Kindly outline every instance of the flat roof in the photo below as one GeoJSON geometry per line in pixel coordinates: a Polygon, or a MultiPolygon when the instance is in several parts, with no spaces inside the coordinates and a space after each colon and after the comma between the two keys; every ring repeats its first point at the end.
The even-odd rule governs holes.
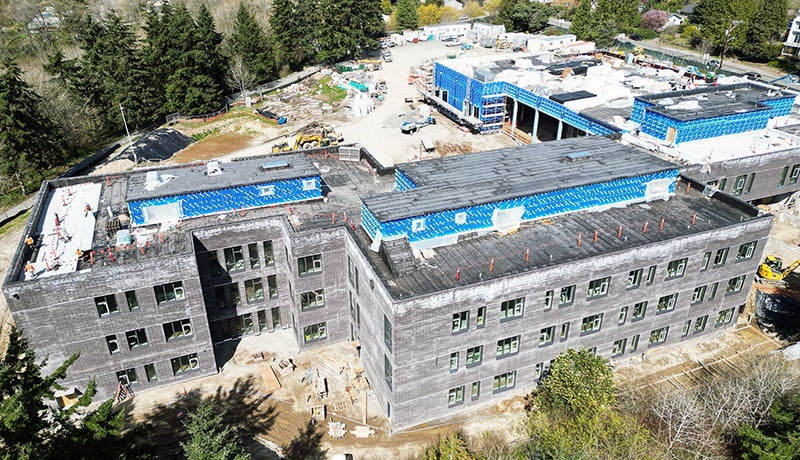
{"type": "Polygon", "coordinates": [[[265,170],[261,167],[265,160],[259,159],[219,162],[221,174],[207,175],[208,163],[176,166],[156,169],[161,179],[160,184],[154,187],[147,186],[147,173],[135,173],[128,178],[125,201],[135,201],[242,186],[284,180],[315,176],[319,176],[319,172],[303,153],[279,156],[279,160],[286,162],[286,167],[278,167],[265,170]]]}
{"type": "Polygon", "coordinates": [[[700,88],[682,91],[674,91],[646,96],[640,96],[639,99],[654,104],[649,110],[676,119],[684,121],[728,115],[745,112],[750,112],[771,109],[758,101],[772,100],[794,96],[796,94],[775,87],[754,82],[700,88]]]}
{"type": "Polygon", "coordinates": [[[401,164],[395,167],[416,184],[419,188],[362,197],[363,201],[375,217],[382,222],[422,215],[444,210],[456,209],[551,191],[604,182],[622,178],[639,176],[678,168],[673,164],[654,157],[639,150],[600,136],[589,136],[562,140],[558,142],[542,143],[401,164]],[[585,152],[590,155],[571,160],[568,155],[585,152]]]}
{"type": "MultiPolygon", "coordinates": [[[[758,219],[770,219],[769,215],[759,216],[757,209],[728,195],[716,193],[709,200],[700,190],[701,184],[696,184],[686,193],[686,179],[682,179],[677,191],[667,202],[662,200],[605,209],[601,212],[582,211],[551,218],[545,224],[536,222],[524,223],[518,231],[508,236],[495,232],[426,251],[425,263],[417,263],[395,274],[382,255],[369,250],[372,240],[362,228],[354,232],[357,243],[376,271],[392,297],[399,300],[425,295],[555,266],[637,248],[681,237],[710,231],[758,219]],[[643,222],[650,222],[651,231],[642,233],[643,222]],[[583,235],[584,242],[580,247],[576,243],[578,233],[583,235]],[[597,242],[591,242],[595,230],[599,230],[597,242]],[[617,228],[623,227],[622,238],[617,238],[617,228]],[[662,217],[665,222],[663,229],[658,229],[662,217]],[[689,223],[696,212],[695,226],[689,223]],[[493,258],[493,270],[488,269],[493,258]]],[[[383,243],[384,256],[396,260],[407,260],[411,256],[407,246],[383,243]]]]}
{"type": "Polygon", "coordinates": [[[690,164],[708,164],[778,152],[800,149],[800,137],[790,133],[775,129],[758,130],[686,142],[680,144],[672,148],[667,147],[662,149],[662,153],[666,154],[680,161],[690,164]]]}

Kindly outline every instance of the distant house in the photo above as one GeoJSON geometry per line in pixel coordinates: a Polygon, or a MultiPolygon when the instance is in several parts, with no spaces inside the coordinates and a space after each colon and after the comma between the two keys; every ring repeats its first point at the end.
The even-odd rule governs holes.
{"type": "Polygon", "coordinates": [[[675,13],[671,13],[668,17],[663,27],[663,30],[667,28],[681,25],[685,20],[685,18],[679,14],[675,13]]]}
{"type": "Polygon", "coordinates": [[[696,3],[688,3],[681,9],[679,11],[680,14],[689,19],[693,17],[695,11],[696,3]]]}
{"type": "Polygon", "coordinates": [[[800,54],[800,16],[796,16],[790,23],[788,28],[787,37],[784,43],[782,51],[782,55],[797,58],[800,54]]]}

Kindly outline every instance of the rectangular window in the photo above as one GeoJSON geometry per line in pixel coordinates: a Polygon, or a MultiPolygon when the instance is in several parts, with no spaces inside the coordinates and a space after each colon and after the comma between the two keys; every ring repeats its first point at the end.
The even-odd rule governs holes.
{"type": "Polygon", "coordinates": [[[271,298],[277,298],[278,296],[278,291],[277,280],[276,275],[269,275],[267,276],[269,296],[271,298]]]}
{"type": "Polygon", "coordinates": [[[258,253],[258,243],[249,243],[248,246],[248,251],[249,261],[251,269],[259,269],[261,265],[261,261],[260,257],[258,253]]]}
{"type": "Polygon", "coordinates": [[[466,352],[466,366],[467,368],[479,365],[482,361],[482,356],[483,346],[478,346],[476,347],[468,348],[466,352]]]}
{"type": "Polygon", "coordinates": [[[540,379],[543,373],[544,367],[544,363],[537,363],[535,366],[533,375],[535,380],[536,379],[540,379]]]}
{"type": "Polygon", "coordinates": [[[645,282],[647,285],[651,285],[654,282],[657,266],[655,265],[649,267],[645,282]]]}
{"type": "Polygon", "coordinates": [[[714,300],[717,290],[719,282],[716,282],[712,284],[711,285],[708,292],[708,299],[709,301],[714,300]]]}
{"type": "Polygon", "coordinates": [[[171,364],[174,376],[176,376],[192,370],[199,369],[199,361],[196,353],[190,354],[171,359],[171,364]]]}
{"type": "Polygon", "coordinates": [[[618,325],[622,325],[626,322],[629,309],[629,306],[625,306],[620,309],[620,311],[618,319],[618,325]]]}
{"type": "Polygon", "coordinates": [[[632,320],[639,320],[645,317],[646,310],[648,302],[644,301],[645,302],[641,302],[634,304],[632,314],[632,320]]]}
{"type": "Polygon", "coordinates": [[[302,182],[302,189],[306,191],[313,190],[317,188],[316,185],[316,179],[312,178],[308,179],[303,179],[302,182]]]}
{"type": "Polygon", "coordinates": [[[455,333],[466,331],[468,330],[469,322],[469,311],[463,311],[452,315],[452,332],[455,333]]]}
{"type": "Polygon", "coordinates": [[[728,179],[723,177],[723,178],[720,179],[719,184],[719,188],[721,191],[725,191],[725,189],[727,180],[728,179]]]}
{"type": "Polygon", "coordinates": [[[484,327],[486,318],[486,308],[485,306],[483,307],[479,307],[477,311],[476,324],[476,328],[480,328],[484,327]]]}
{"type": "Polygon", "coordinates": [[[788,183],[793,184],[797,183],[798,179],[799,176],[800,178],[800,164],[799,164],[792,167],[788,183]]]}
{"type": "Polygon", "coordinates": [[[259,310],[256,312],[257,316],[258,328],[260,332],[264,332],[268,330],[269,326],[267,320],[266,310],[259,310]]]}
{"type": "Polygon", "coordinates": [[[393,385],[393,372],[392,365],[387,355],[384,355],[384,377],[387,384],[391,392],[393,385]]]}
{"type": "Polygon", "coordinates": [[[674,310],[678,295],[679,294],[675,293],[670,295],[660,297],[658,303],[656,313],[668,312],[674,310]]]}
{"type": "Polygon", "coordinates": [[[359,291],[359,274],[358,269],[353,262],[350,256],[348,254],[348,279],[351,286],[354,287],[356,293],[360,292],[359,291]]]}
{"type": "Polygon", "coordinates": [[[610,280],[610,277],[606,277],[604,278],[598,279],[590,281],[587,292],[587,300],[595,298],[606,295],[608,292],[608,288],[610,280]]]}
{"type": "Polygon", "coordinates": [[[744,260],[752,258],[757,242],[753,241],[747,243],[741,244],[738,249],[736,257],[736,260],[744,260]]]}
{"type": "Polygon", "coordinates": [[[681,336],[684,337],[688,335],[690,330],[691,324],[691,320],[686,320],[684,323],[682,330],[681,336]]]}
{"type": "Polygon", "coordinates": [[[139,310],[139,304],[136,296],[135,291],[131,290],[132,291],[126,291],[125,294],[127,303],[129,310],[130,311],[134,311],[139,310]]]}
{"type": "Polygon", "coordinates": [[[236,330],[237,337],[240,336],[249,335],[254,333],[254,328],[252,316],[250,313],[247,313],[233,318],[234,326],[236,330]]]}
{"type": "Polygon", "coordinates": [[[627,288],[630,289],[639,287],[641,283],[643,273],[643,269],[634,270],[629,272],[627,283],[627,288]]]}
{"type": "Polygon", "coordinates": [[[142,328],[126,332],[126,337],[129,348],[132,350],[141,346],[148,345],[148,341],[145,329],[142,328]]]}
{"type": "Polygon", "coordinates": [[[544,302],[544,310],[546,311],[551,309],[552,307],[554,295],[554,290],[550,290],[545,293],[544,302]]]}
{"type": "Polygon", "coordinates": [[[281,327],[281,322],[280,307],[272,307],[271,310],[272,328],[275,329],[281,327]]]}
{"type": "Polygon", "coordinates": [[[649,339],[649,345],[653,345],[660,344],[666,341],[668,333],[669,327],[667,326],[651,331],[649,339]]]}
{"type": "Polygon", "coordinates": [[[273,185],[260,185],[262,186],[258,186],[259,196],[273,196],[275,193],[275,186],[273,185]]]}
{"type": "Polygon", "coordinates": [[[463,403],[464,397],[464,387],[463,385],[456,388],[450,389],[448,393],[448,406],[452,407],[453,406],[463,403]]]}
{"type": "Polygon", "coordinates": [[[703,332],[705,328],[707,323],[708,315],[703,315],[705,316],[698,317],[695,321],[694,329],[694,333],[698,333],[703,332]]]}
{"type": "Polygon", "coordinates": [[[326,321],[321,323],[315,324],[304,327],[304,342],[307,343],[325,339],[327,336],[327,332],[326,321]]]}
{"type": "Polygon", "coordinates": [[[108,296],[97,297],[94,299],[97,311],[100,317],[108,316],[113,313],[117,313],[119,312],[115,296],[113,295],[106,295],[108,296]]]}
{"type": "Polygon", "coordinates": [[[740,292],[743,288],[746,275],[740,275],[740,276],[730,279],[727,284],[725,293],[726,295],[733,294],[740,292]]]}
{"type": "Polygon", "coordinates": [[[263,246],[264,254],[265,266],[269,266],[274,264],[274,259],[273,246],[272,241],[264,241],[262,245],[263,246]]]}
{"type": "Polygon", "coordinates": [[[449,363],[450,373],[454,373],[458,371],[459,361],[459,352],[453,352],[452,354],[451,352],[449,363]]]}
{"type": "Polygon", "coordinates": [[[746,195],[750,193],[752,189],[752,187],[755,177],[755,173],[750,173],[748,176],[747,182],[744,189],[744,194],[746,195]]]}
{"type": "Polygon", "coordinates": [[[461,225],[465,224],[467,221],[467,216],[466,212],[460,212],[455,214],[454,219],[455,223],[461,225]]]}
{"type": "Polygon", "coordinates": [[[134,368],[130,368],[117,372],[116,375],[119,382],[120,383],[127,386],[127,385],[134,384],[138,383],[138,378],[136,372],[134,368]]]}
{"type": "Polygon", "coordinates": [[[540,333],[539,342],[539,346],[545,346],[553,343],[555,330],[555,326],[545,328],[541,329],[540,333]]]}
{"type": "Polygon", "coordinates": [[[391,353],[392,350],[393,326],[386,315],[384,315],[384,340],[385,344],[391,353]]]}
{"type": "Polygon", "coordinates": [[[574,300],[574,296],[576,285],[570,285],[572,286],[563,287],[560,293],[559,306],[566,306],[571,304],[574,300]]]}
{"type": "Polygon", "coordinates": [[[703,271],[707,269],[710,261],[711,255],[712,253],[709,251],[704,254],[702,263],[701,264],[700,270],[703,271]]]}
{"type": "Polygon", "coordinates": [[[208,262],[210,274],[215,277],[220,276],[222,272],[222,268],[219,262],[218,255],[216,251],[208,251],[208,262]]]}
{"type": "Polygon", "coordinates": [[[191,336],[193,332],[190,319],[188,318],[181,320],[162,324],[166,341],[168,342],[177,338],[191,336]]]}
{"type": "Polygon", "coordinates": [[[499,358],[506,356],[512,355],[518,353],[519,349],[520,336],[513,336],[515,337],[508,338],[501,340],[497,341],[496,357],[499,358]]]}
{"type": "Polygon", "coordinates": [[[590,333],[594,332],[599,331],[601,327],[603,313],[600,314],[592,315],[582,319],[581,330],[581,334],[590,333]]]}
{"type": "Polygon", "coordinates": [[[224,254],[226,269],[229,273],[245,269],[244,261],[243,250],[241,246],[235,246],[237,247],[224,248],[224,254]]]}
{"type": "Polygon", "coordinates": [[[298,271],[299,275],[304,275],[321,272],[322,270],[322,258],[321,254],[312,255],[303,257],[297,259],[298,267],[298,271]]]}
{"type": "Polygon", "coordinates": [[[781,173],[779,181],[778,186],[781,187],[784,185],[788,174],[789,168],[789,166],[785,166],[787,167],[784,167],[781,173]]]}
{"type": "Polygon", "coordinates": [[[480,395],[480,381],[476,381],[472,383],[471,388],[471,400],[475,400],[479,399],[480,395]]]}
{"type": "Polygon", "coordinates": [[[110,354],[114,354],[120,352],[120,349],[116,335],[110,335],[106,337],[107,344],[110,354]]]}
{"type": "Polygon", "coordinates": [[[264,294],[263,283],[261,278],[255,278],[257,279],[247,280],[244,283],[246,298],[248,303],[258,302],[264,300],[264,294]]]}
{"type": "Polygon", "coordinates": [[[714,267],[719,267],[724,265],[726,261],[729,249],[730,248],[724,248],[717,251],[714,260],[714,267]]]}
{"type": "Polygon", "coordinates": [[[732,321],[733,315],[735,308],[731,307],[731,308],[726,309],[719,312],[714,325],[719,326],[730,323],[732,321]]]}
{"type": "Polygon", "coordinates": [[[620,356],[620,355],[624,354],[627,341],[627,338],[622,338],[624,339],[620,339],[613,342],[612,351],[612,357],[620,356]]]}
{"type": "Polygon", "coordinates": [[[667,268],[667,272],[666,279],[668,279],[680,277],[684,275],[686,265],[688,258],[684,258],[682,259],[676,260],[669,262],[667,268]]]}
{"type": "Polygon", "coordinates": [[[495,376],[493,380],[493,392],[496,393],[511,389],[515,386],[516,370],[509,372],[505,373],[495,376]]]}
{"type": "Polygon", "coordinates": [[[419,218],[417,219],[413,219],[412,222],[412,232],[420,232],[425,230],[426,228],[426,222],[425,218],[419,218]]]}
{"type": "Polygon", "coordinates": [[[304,311],[316,308],[323,307],[325,302],[324,295],[324,289],[317,290],[303,293],[300,294],[300,302],[301,310],[304,311]]]}
{"type": "Polygon", "coordinates": [[[691,304],[696,304],[701,303],[704,299],[707,287],[705,286],[701,286],[695,288],[692,295],[691,304]]]}
{"type": "Polygon", "coordinates": [[[182,281],[176,281],[178,282],[167,283],[159,286],[155,286],[154,288],[157,304],[179,300],[183,300],[185,296],[184,289],[182,285],[182,281]]]}
{"type": "Polygon", "coordinates": [[[744,189],[747,179],[747,175],[738,175],[735,180],[733,188],[731,192],[734,195],[740,195],[744,189]]]}
{"type": "Polygon", "coordinates": [[[151,363],[149,364],[145,364],[144,369],[145,369],[146,377],[148,382],[154,382],[158,380],[157,371],[156,373],[155,365],[151,363]]]}
{"type": "Polygon", "coordinates": [[[632,337],[631,342],[630,349],[630,353],[634,353],[638,349],[638,345],[640,336],[641,335],[637,334],[632,337]]]}
{"type": "Polygon", "coordinates": [[[515,299],[501,302],[500,321],[517,317],[521,317],[523,314],[524,302],[524,298],[515,299]]]}
{"type": "Polygon", "coordinates": [[[569,329],[570,323],[568,322],[564,322],[566,323],[562,323],[561,327],[560,336],[560,341],[564,341],[568,339],[569,329]]]}

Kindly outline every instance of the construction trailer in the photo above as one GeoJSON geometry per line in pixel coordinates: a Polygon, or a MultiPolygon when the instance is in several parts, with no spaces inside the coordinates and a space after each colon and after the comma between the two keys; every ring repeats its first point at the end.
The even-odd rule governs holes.
{"type": "Polygon", "coordinates": [[[737,321],[773,220],[748,203],[680,176],[675,165],[605,138],[583,137],[563,141],[397,165],[392,176],[373,176],[358,163],[334,158],[286,154],[278,157],[136,170],[111,177],[86,176],[44,183],[2,288],[13,316],[40,357],[49,356],[47,373],[77,350],[82,353],[62,384],[80,389],[96,378],[100,398],[113,397],[121,383],[137,396],[151,388],[212,374],[230,358],[225,345],[248,335],[291,328],[302,351],[344,341],[359,341],[364,372],[394,428],[399,430],[531,390],[552,360],[567,348],[586,348],[616,361],[635,357],[653,347],[681,343],[729,329],[737,321]]]}

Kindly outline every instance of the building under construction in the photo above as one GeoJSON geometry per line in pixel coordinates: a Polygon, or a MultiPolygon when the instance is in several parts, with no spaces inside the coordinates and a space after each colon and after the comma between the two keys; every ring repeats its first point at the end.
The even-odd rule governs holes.
{"type": "Polygon", "coordinates": [[[680,166],[682,173],[751,202],[779,200],[799,190],[800,164],[795,160],[800,150],[800,137],[795,135],[798,121],[790,117],[796,93],[785,89],[736,77],[723,77],[715,84],[707,84],[698,76],[684,69],[636,65],[608,55],[597,58],[578,58],[568,61],[551,60],[547,55],[516,54],[502,57],[480,57],[438,61],[433,64],[431,85],[420,85],[421,91],[444,112],[484,133],[505,132],[522,142],[548,141],[587,135],[620,134],[626,142],[634,143],[680,166]]]}
{"type": "Polygon", "coordinates": [[[397,165],[393,177],[377,175],[369,164],[302,154],[139,170],[112,177],[90,176],[45,182],[3,286],[13,317],[40,356],[49,356],[49,370],[77,351],[82,355],[69,370],[65,386],[83,388],[94,377],[101,397],[110,397],[119,389],[137,391],[214,373],[229,358],[220,345],[250,334],[291,327],[302,350],[342,341],[358,341],[367,378],[396,430],[532,390],[552,360],[567,348],[585,348],[615,360],[636,356],[655,346],[679,343],[730,328],[741,311],[773,219],[750,204],[681,176],[676,165],[604,137],[580,138],[397,165]]]}

